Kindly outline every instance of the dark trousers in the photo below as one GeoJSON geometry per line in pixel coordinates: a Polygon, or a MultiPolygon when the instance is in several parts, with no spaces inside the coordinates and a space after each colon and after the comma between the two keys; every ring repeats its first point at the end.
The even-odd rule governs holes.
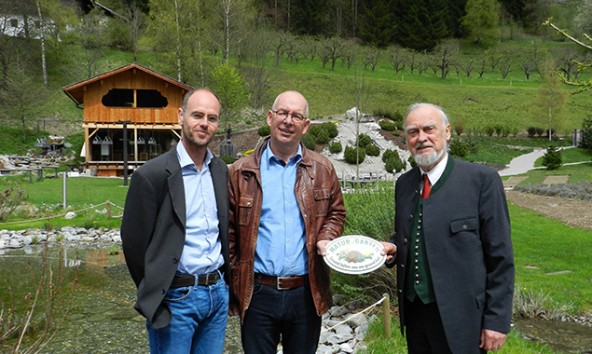
{"type": "Polygon", "coordinates": [[[256,283],[250,304],[244,318],[244,322],[241,328],[241,337],[244,354],[276,354],[281,337],[282,348],[284,354],[294,354],[315,353],[319,343],[321,324],[321,317],[317,315],[311,293],[309,284],[288,290],[277,290],[275,287],[256,283]]]}
{"type": "Polygon", "coordinates": [[[405,322],[407,345],[409,354],[451,354],[445,334],[438,308],[436,303],[423,304],[417,296],[413,302],[405,299],[405,322]]]}

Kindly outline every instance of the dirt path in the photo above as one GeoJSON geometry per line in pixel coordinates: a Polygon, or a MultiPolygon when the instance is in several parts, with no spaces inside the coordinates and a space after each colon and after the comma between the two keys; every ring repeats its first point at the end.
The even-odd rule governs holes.
{"type": "Polygon", "coordinates": [[[546,196],[510,190],[506,193],[508,201],[518,206],[530,209],[547,217],[561,221],[569,225],[588,229],[592,229],[592,204],[591,202],[578,199],[553,196],[546,196]]]}

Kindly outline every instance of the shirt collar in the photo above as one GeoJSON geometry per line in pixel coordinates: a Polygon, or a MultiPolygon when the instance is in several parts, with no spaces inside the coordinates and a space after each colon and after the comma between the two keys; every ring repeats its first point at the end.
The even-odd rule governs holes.
{"type": "MultiPolygon", "coordinates": [[[[195,164],[187,152],[181,141],[179,141],[176,145],[177,156],[182,170],[183,168],[192,166],[196,169],[195,164]]],[[[208,166],[212,159],[213,155],[208,147],[207,149],[206,156],[204,162],[202,166],[208,166]]]]}
{"type": "MultiPolygon", "coordinates": [[[[273,152],[270,147],[269,141],[266,147],[264,151],[263,150],[262,158],[270,164],[275,163],[283,165],[286,165],[281,158],[277,157],[273,152]]],[[[298,163],[302,158],[302,146],[298,144],[298,149],[295,155],[293,155],[290,159],[289,163],[298,163]]]]}
{"type": "Polygon", "coordinates": [[[439,162],[429,171],[427,173],[420,169],[422,174],[427,174],[429,180],[431,185],[434,186],[443,174],[445,170],[448,160],[448,153],[445,153],[444,157],[442,158],[440,162],[439,162]]]}

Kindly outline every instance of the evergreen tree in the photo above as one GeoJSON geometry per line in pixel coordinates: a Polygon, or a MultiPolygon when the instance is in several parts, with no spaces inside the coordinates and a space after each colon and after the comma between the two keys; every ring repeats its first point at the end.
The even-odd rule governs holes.
{"type": "Polygon", "coordinates": [[[395,4],[395,16],[398,20],[397,24],[396,41],[403,46],[417,50],[426,50],[430,51],[436,47],[442,39],[448,37],[448,2],[444,0],[397,0],[395,4]]]}
{"type": "Polygon", "coordinates": [[[326,1],[308,0],[291,0],[292,14],[292,29],[297,33],[315,36],[316,35],[327,35],[328,31],[331,26],[331,19],[329,15],[329,9],[326,1]]]}
{"type": "Polygon", "coordinates": [[[376,47],[383,48],[387,46],[393,39],[395,31],[395,23],[391,5],[392,1],[388,0],[368,0],[363,3],[361,10],[361,16],[359,32],[360,37],[365,41],[376,47]]]}

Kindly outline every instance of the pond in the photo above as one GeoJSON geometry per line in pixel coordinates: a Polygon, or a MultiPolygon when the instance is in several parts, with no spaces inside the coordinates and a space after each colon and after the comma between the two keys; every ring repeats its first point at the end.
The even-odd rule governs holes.
{"type": "MultiPolygon", "coordinates": [[[[135,297],[135,287],[127,271],[122,253],[110,254],[109,249],[51,249],[45,263],[51,265],[53,282],[57,284],[61,280],[64,285],[65,293],[55,297],[56,307],[64,304],[65,313],[55,314],[55,322],[59,327],[55,335],[39,352],[44,353],[148,353],[148,347],[145,321],[133,308],[135,297]]],[[[14,251],[0,256],[0,288],[11,290],[0,293],[0,300],[6,304],[11,303],[11,293],[16,307],[22,308],[27,293],[34,293],[44,263],[42,253],[39,249],[31,249],[14,251]]],[[[227,336],[226,353],[241,353],[237,318],[231,317],[227,336]]],[[[0,352],[11,352],[16,342],[15,338],[4,343],[0,342],[0,352]]],[[[32,331],[39,333],[45,323],[38,320],[32,323],[32,331]]],[[[31,347],[32,343],[28,337],[20,349],[31,347]]],[[[38,314],[44,313],[42,308],[45,302],[41,301],[37,304],[38,314]]]]}
{"type": "MultiPolygon", "coordinates": [[[[44,274],[51,274],[54,295],[60,288],[66,291],[54,297],[53,304],[64,311],[49,315],[40,316],[43,320],[32,320],[31,331],[36,333],[38,338],[48,318],[59,325],[57,332],[41,349],[39,353],[119,353],[136,354],[149,352],[144,319],[133,308],[135,297],[135,288],[127,271],[122,254],[117,246],[109,249],[78,249],[68,248],[50,249],[45,257],[41,248],[28,248],[0,254],[0,288],[8,290],[0,292],[0,300],[4,305],[4,324],[0,315],[0,337],[6,325],[7,310],[14,307],[23,314],[23,308],[30,308],[33,297],[26,294],[34,293],[44,266],[52,270],[44,274]]],[[[559,353],[592,353],[592,328],[573,323],[518,319],[514,327],[523,337],[549,345],[559,353]]],[[[238,317],[230,317],[227,332],[225,354],[241,353],[238,317]]],[[[47,304],[48,287],[44,286],[44,291],[36,307],[36,314],[41,315],[46,313],[43,309],[47,304]]],[[[0,352],[12,352],[18,338],[14,335],[11,339],[0,343],[0,352]]],[[[32,336],[26,336],[20,350],[32,347],[32,336]]]]}

